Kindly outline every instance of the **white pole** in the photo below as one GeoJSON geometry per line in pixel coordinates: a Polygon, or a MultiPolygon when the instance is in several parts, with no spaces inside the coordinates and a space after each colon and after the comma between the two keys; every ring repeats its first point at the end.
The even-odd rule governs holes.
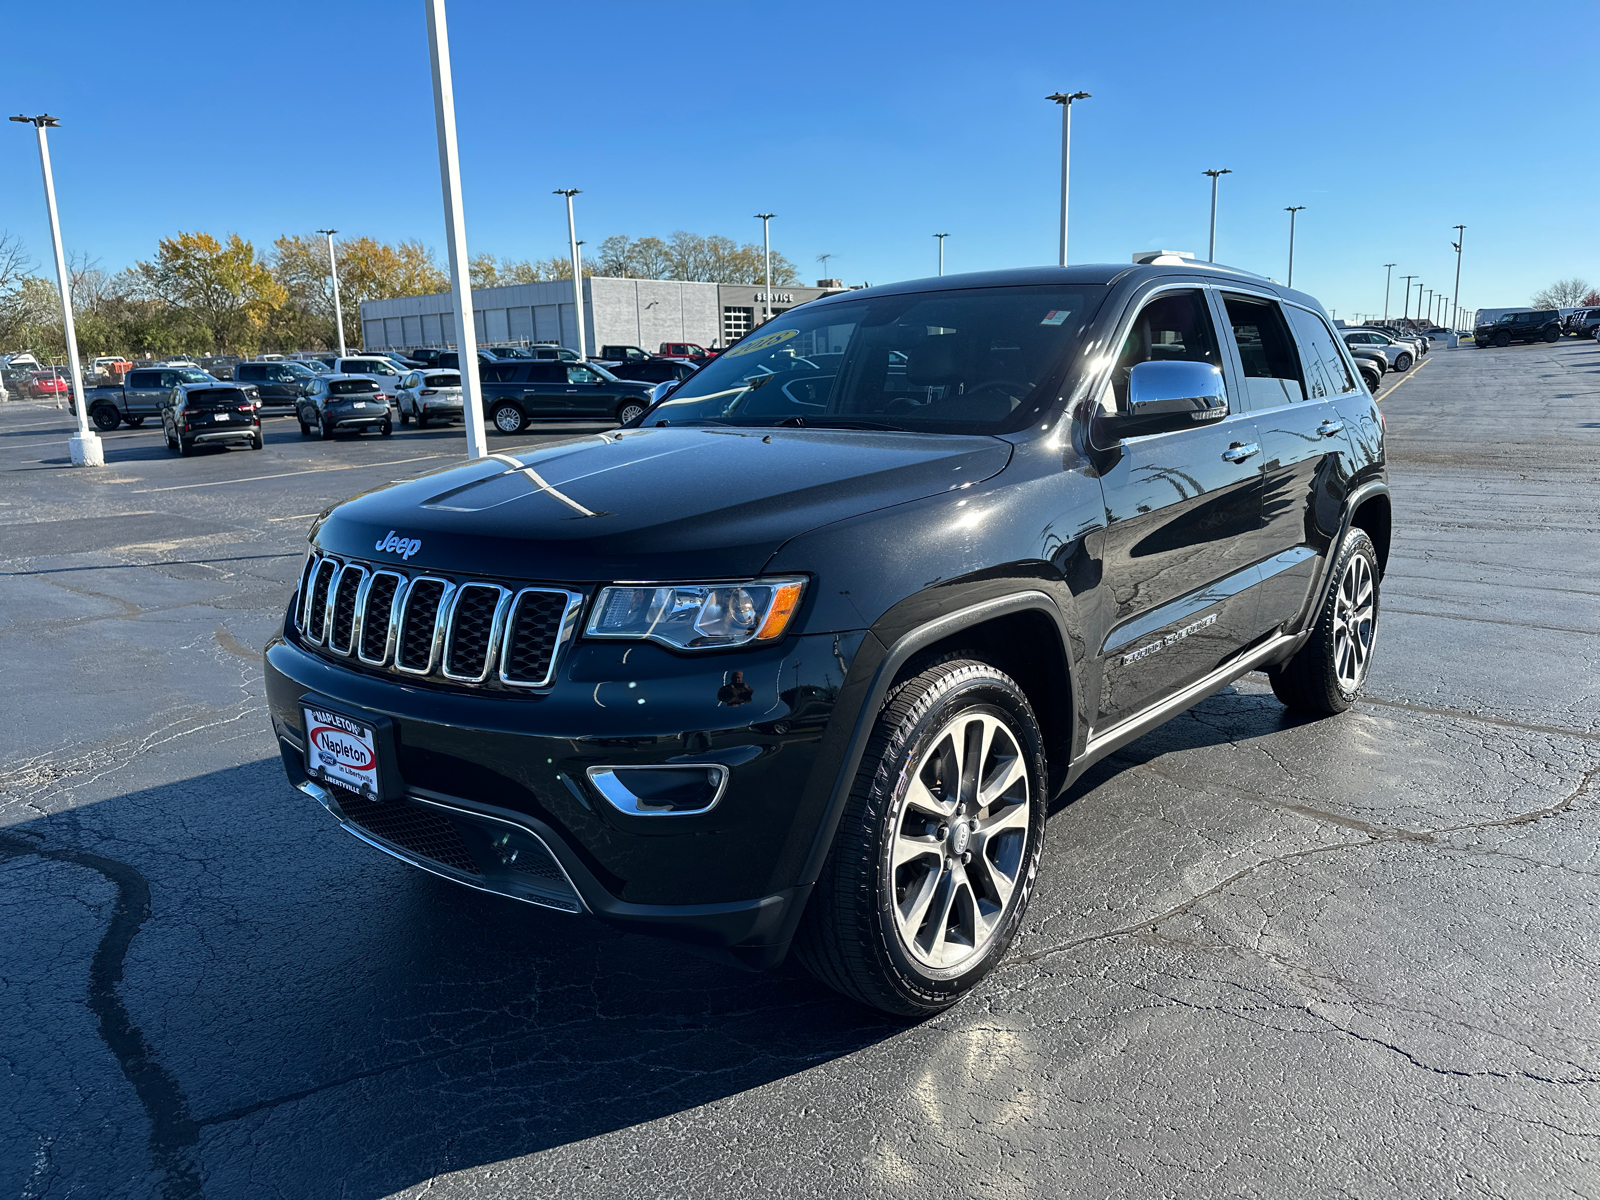
{"type": "Polygon", "coordinates": [[[345,357],[347,353],[345,336],[342,323],[342,312],[335,254],[333,242],[333,234],[339,231],[333,229],[317,231],[326,235],[332,280],[339,353],[340,357],[345,357]]]}
{"type": "Polygon", "coordinates": [[[31,119],[35,126],[63,315],[63,330],[76,409],[78,432],[69,437],[69,452],[72,463],[79,466],[104,466],[103,444],[98,435],[89,428],[87,406],[76,338],[70,291],[70,281],[65,260],[46,136],[46,124],[56,124],[46,116],[31,119]]]}
{"type": "Polygon", "coordinates": [[[483,420],[475,328],[459,174],[459,164],[444,0],[423,0],[427,16],[448,255],[456,323],[458,361],[463,393],[463,422],[466,430],[469,458],[484,458],[488,453],[483,420]]]}
{"type": "Polygon", "coordinates": [[[771,319],[771,312],[772,290],[769,221],[776,215],[769,213],[761,213],[754,216],[763,221],[763,230],[765,261],[765,290],[763,304],[763,323],[771,319]]]}
{"type": "Polygon", "coordinates": [[[1060,219],[1059,265],[1065,267],[1068,263],[1068,226],[1070,169],[1071,100],[1061,105],[1063,118],[1062,129],[1060,219]]]}
{"type": "Polygon", "coordinates": [[[583,306],[583,291],[580,256],[575,231],[573,196],[580,193],[580,189],[558,189],[555,194],[565,195],[569,228],[570,255],[572,272],[576,328],[578,345],[576,349],[581,359],[587,359],[585,324],[583,306]]]}
{"type": "Polygon", "coordinates": [[[949,235],[946,233],[938,233],[933,235],[938,241],[938,273],[941,278],[944,274],[944,239],[949,235]]]}

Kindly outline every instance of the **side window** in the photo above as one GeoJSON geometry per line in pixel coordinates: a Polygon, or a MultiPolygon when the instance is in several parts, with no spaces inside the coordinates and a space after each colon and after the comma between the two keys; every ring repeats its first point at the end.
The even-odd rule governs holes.
{"type": "Polygon", "coordinates": [[[176,371],[161,371],[159,378],[159,386],[165,388],[175,388],[179,381],[178,374],[176,371]]]}
{"type": "Polygon", "coordinates": [[[1276,302],[1235,295],[1224,295],[1224,302],[1243,371],[1250,407],[1264,409],[1304,400],[1305,392],[1295,348],[1281,309],[1276,302]]]}
{"type": "Polygon", "coordinates": [[[540,362],[532,364],[528,367],[527,380],[532,383],[548,383],[565,382],[565,372],[559,364],[552,362],[540,362]]]}
{"type": "Polygon", "coordinates": [[[578,366],[571,366],[566,369],[566,379],[569,384],[592,384],[598,382],[598,377],[586,367],[578,366]]]}
{"type": "Polygon", "coordinates": [[[1288,313],[1298,342],[1305,371],[1307,388],[1311,399],[1331,398],[1357,392],[1357,385],[1332,335],[1320,317],[1303,309],[1290,307],[1288,313]]]}
{"type": "Polygon", "coordinates": [[[144,389],[149,389],[159,386],[159,373],[144,371],[130,372],[126,386],[135,390],[144,389]]]}
{"type": "Polygon", "coordinates": [[[480,383],[503,383],[512,382],[515,378],[517,367],[515,363],[481,363],[479,367],[480,383]]]}
{"type": "Polygon", "coordinates": [[[1151,361],[1198,361],[1220,367],[1220,354],[1208,306],[1202,290],[1194,289],[1163,293],[1150,300],[1138,313],[1111,376],[1118,409],[1126,410],[1129,376],[1134,365],[1151,361]]]}

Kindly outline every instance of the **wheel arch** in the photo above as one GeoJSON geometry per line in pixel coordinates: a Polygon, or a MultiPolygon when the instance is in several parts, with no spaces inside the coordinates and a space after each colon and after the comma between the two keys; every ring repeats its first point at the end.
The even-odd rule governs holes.
{"type": "Polygon", "coordinates": [[[1390,497],[1387,488],[1374,483],[1356,494],[1351,505],[1350,527],[1363,529],[1372,540],[1377,551],[1380,577],[1385,573],[1391,544],[1392,526],[1392,513],[1390,497]]]}

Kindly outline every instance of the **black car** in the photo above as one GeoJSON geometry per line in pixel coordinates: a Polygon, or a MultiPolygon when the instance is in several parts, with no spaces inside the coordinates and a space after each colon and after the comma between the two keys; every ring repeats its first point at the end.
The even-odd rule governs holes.
{"type": "Polygon", "coordinates": [[[263,436],[253,387],[211,379],[205,382],[178,383],[163,399],[159,408],[167,447],[183,456],[189,456],[199,444],[243,442],[256,451],[263,448],[263,436]]]}
{"type": "Polygon", "coordinates": [[[649,361],[656,357],[649,352],[638,346],[608,344],[601,347],[598,358],[607,362],[614,362],[619,364],[649,361]]]}
{"type": "Polygon", "coordinates": [[[386,437],[392,435],[392,415],[389,398],[374,380],[362,375],[329,375],[313,380],[297,404],[297,415],[302,436],[318,433],[326,441],[340,433],[359,433],[371,429],[386,437]]]}
{"type": "Polygon", "coordinates": [[[1489,346],[1504,347],[1514,342],[1558,342],[1562,332],[1562,320],[1558,310],[1540,310],[1506,314],[1491,324],[1480,326],[1475,330],[1475,344],[1481,349],[1489,346]]]}
{"type": "Polygon", "coordinates": [[[641,415],[653,400],[653,389],[649,384],[621,380],[597,364],[548,361],[490,362],[478,367],[484,417],[493,428],[503,434],[519,434],[531,421],[543,418],[584,419],[614,419],[625,424],[641,415]]]}
{"type": "Polygon", "coordinates": [[[259,392],[262,408],[272,407],[294,410],[313,382],[322,377],[320,373],[298,361],[283,360],[279,361],[266,361],[238,362],[233,369],[233,379],[239,382],[253,384],[259,392]]]}
{"type": "Polygon", "coordinates": [[[363,494],[318,519],[295,597],[264,655],[271,717],[289,779],[360,838],[447,879],[522,901],[679,939],[752,968],[773,967],[790,951],[840,992],[890,1012],[924,1016],[952,1004],[1006,954],[1039,873],[1046,812],[1092,764],[1256,668],[1289,708],[1322,715],[1350,708],[1370,666],[1391,523],[1381,416],[1317,301],[1258,276],[1202,263],[1030,269],[916,281],[822,298],[778,316],[729,348],[630,428],[463,465],[363,494]]]}
{"type": "Polygon", "coordinates": [[[651,383],[673,382],[686,379],[699,369],[695,364],[678,360],[653,358],[644,360],[622,361],[608,368],[611,374],[620,379],[651,383]]]}

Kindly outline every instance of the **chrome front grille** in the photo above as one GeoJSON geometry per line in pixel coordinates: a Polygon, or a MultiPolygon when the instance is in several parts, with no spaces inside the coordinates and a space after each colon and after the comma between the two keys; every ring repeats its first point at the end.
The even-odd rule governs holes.
{"type": "Polygon", "coordinates": [[[301,601],[297,614],[303,640],[321,653],[408,676],[494,689],[532,690],[552,684],[560,652],[576,633],[582,593],[558,587],[514,587],[499,582],[474,579],[455,580],[431,574],[412,575],[393,569],[314,553],[302,576],[301,601]]]}

